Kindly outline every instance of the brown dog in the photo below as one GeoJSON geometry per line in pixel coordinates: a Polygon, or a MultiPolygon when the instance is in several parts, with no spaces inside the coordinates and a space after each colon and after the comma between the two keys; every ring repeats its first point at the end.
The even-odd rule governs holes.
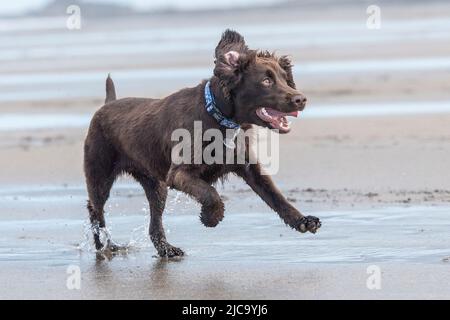
{"type": "Polygon", "coordinates": [[[142,185],[150,205],[151,217],[149,234],[160,257],[182,256],[184,251],[169,244],[166,239],[162,224],[162,215],[165,205],[168,187],[184,192],[198,201],[201,205],[200,219],[205,226],[214,227],[223,219],[224,205],[213,184],[230,173],[238,175],[291,227],[301,232],[315,232],[322,225],[317,217],[304,216],[288,202],[275,186],[269,176],[263,175],[259,164],[176,164],[172,161],[171,152],[175,143],[171,138],[172,131],[183,128],[192,133],[194,129],[194,121],[201,121],[204,129],[215,128],[224,132],[228,128],[238,125],[244,131],[250,129],[252,124],[277,130],[281,133],[287,133],[290,129],[286,117],[304,109],[306,98],[296,90],[289,59],[285,57],[278,58],[266,52],[258,52],[248,49],[242,36],[233,31],[226,30],[215,50],[216,61],[213,76],[208,83],[204,81],[195,87],[181,90],[163,99],[127,98],[116,100],[114,84],[108,76],[106,87],[107,95],[104,106],[93,116],[85,143],[84,166],[89,197],[88,205],[97,251],[108,245],[101,242],[100,233],[105,227],[104,206],[116,177],[124,173],[131,175],[142,185]],[[211,105],[205,95],[205,89],[209,89],[214,101],[215,112],[204,107],[211,105]]]}

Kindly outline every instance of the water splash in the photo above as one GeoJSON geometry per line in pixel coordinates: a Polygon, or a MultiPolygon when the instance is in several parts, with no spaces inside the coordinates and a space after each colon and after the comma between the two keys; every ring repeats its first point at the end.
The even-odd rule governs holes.
{"type": "Polygon", "coordinates": [[[83,224],[82,233],[82,241],[78,244],[77,249],[83,252],[87,252],[94,253],[97,251],[94,245],[92,232],[90,220],[86,219],[83,224]]]}
{"type": "MultiPolygon", "coordinates": [[[[148,232],[148,227],[150,223],[150,215],[146,214],[143,222],[140,226],[136,227],[132,230],[131,236],[129,241],[128,244],[129,247],[135,249],[139,249],[152,247],[148,232]]],[[[142,211],[148,213],[148,209],[143,207],[142,211]]]]}

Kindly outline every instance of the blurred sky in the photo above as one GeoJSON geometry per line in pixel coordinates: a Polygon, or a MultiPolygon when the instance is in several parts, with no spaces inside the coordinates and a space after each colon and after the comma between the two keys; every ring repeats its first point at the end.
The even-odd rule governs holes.
{"type": "MultiPolygon", "coordinates": [[[[88,0],[82,2],[97,3],[112,3],[130,6],[132,8],[139,11],[144,10],[167,9],[172,9],[187,10],[198,9],[217,8],[250,6],[259,5],[263,5],[282,1],[280,0],[232,0],[222,1],[200,0],[117,0],[88,0]]],[[[16,0],[12,1],[0,1],[0,15],[4,16],[9,15],[19,15],[44,7],[53,0],[16,0]]]]}

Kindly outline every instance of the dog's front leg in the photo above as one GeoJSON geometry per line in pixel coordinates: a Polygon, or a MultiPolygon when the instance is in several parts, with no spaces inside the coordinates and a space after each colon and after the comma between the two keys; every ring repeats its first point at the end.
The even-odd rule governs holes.
{"type": "Polygon", "coordinates": [[[253,164],[246,166],[240,166],[236,173],[243,178],[246,182],[272,209],[276,211],[286,224],[295,229],[301,232],[306,232],[308,231],[314,233],[320,228],[321,224],[320,220],[318,218],[311,216],[304,216],[295,208],[289,203],[274,184],[270,176],[261,174],[261,168],[259,164],[253,164]]]}
{"type": "Polygon", "coordinates": [[[224,218],[224,205],[220,197],[215,188],[203,180],[191,173],[182,169],[180,169],[175,171],[171,170],[168,177],[167,182],[170,187],[183,192],[194,198],[202,205],[200,217],[201,222],[207,227],[214,227],[224,218]]]}

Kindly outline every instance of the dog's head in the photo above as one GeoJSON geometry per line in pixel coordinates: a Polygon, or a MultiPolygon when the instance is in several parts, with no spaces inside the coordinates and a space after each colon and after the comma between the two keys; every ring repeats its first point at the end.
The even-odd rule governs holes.
{"type": "Polygon", "coordinates": [[[235,111],[234,118],[240,124],[248,123],[279,130],[280,134],[290,132],[290,125],[286,116],[297,116],[299,111],[304,109],[306,102],[306,97],[297,90],[293,79],[291,62],[285,55],[279,58],[268,52],[259,52],[248,49],[243,37],[235,31],[226,30],[215,50],[216,62],[214,74],[219,80],[226,98],[234,104],[235,111]]]}

